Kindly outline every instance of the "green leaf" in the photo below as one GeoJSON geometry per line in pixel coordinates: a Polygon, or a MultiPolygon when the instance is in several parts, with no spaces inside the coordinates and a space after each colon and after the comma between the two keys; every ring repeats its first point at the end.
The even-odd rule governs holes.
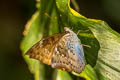
{"type": "Polygon", "coordinates": [[[56,80],[72,80],[72,77],[70,76],[68,72],[63,72],[65,71],[58,70],[57,76],[56,80]]]}
{"type": "Polygon", "coordinates": [[[104,21],[98,21],[96,22],[90,19],[86,22],[89,22],[86,24],[88,24],[90,28],[93,32],[95,36],[99,42],[100,44],[100,48],[97,62],[95,68],[96,71],[100,80],[119,80],[120,78],[120,63],[119,65],[120,59],[120,35],[116,32],[111,29],[104,21]]]}

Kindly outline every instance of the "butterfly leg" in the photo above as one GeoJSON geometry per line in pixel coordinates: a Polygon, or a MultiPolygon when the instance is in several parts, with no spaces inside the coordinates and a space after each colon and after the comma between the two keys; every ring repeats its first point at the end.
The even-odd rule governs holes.
{"type": "Polygon", "coordinates": [[[77,35],[81,32],[89,32],[89,30],[78,30],[77,35]]]}
{"type": "Polygon", "coordinates": [[[91,48],[91,46],[89,45],[83,44],[81,45],[89,48],[91,48]]]}

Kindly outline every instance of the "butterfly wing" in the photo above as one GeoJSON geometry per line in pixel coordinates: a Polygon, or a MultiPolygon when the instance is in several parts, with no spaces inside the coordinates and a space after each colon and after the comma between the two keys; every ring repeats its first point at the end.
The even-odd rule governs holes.
{"type": "Polygon", "coordinates": [[[64,70],[69,72],[73,71],[77,73],[79,73],[83,70],[85,65],[84,58],[83,59],[84,55],[82,54],[84,54],[82,46],[79,39],[78,39],[76,34],[72,33],[67,33],[69,34],[64,35],[59,41],[56,45],[55,49],[54,49],[52,58],[52,62],[51,64],[53,68],[63,69],[64,70]]]}
{"type": "Polygon", "coordinates": [[[51,63],[51,58],[54,48],[56,44],[65,33],[58,33],[60,34],[56,34],[52,36],[38,42],[34,45],[33,45],[31,49],[30,48],[26,54],[27,56],[28,54],[30,58],[33,58],[39,60],[44,63],[50,65],[51,63]]]}

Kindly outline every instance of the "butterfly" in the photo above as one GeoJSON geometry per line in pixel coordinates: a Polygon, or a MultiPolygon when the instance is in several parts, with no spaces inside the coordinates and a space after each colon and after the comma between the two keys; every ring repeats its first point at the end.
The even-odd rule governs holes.
{"type": "Polygon", "coordinates": [[[30,58],[33,58],[38,60],[44,63],[44,64],[51,65],[52,68],[55,68],[63,70],[69,72],[74,71],[72,72],[80,73],[82,72],[85,66],[84,55],[83,48],[81,42],[77,36],[73,31],[66,27],[64,27],[64,32],[62,33],[55,34],[49,37],[42,40],[41,40],[34,45],[26,52],[26,55],[29,55],[30,58]]]}

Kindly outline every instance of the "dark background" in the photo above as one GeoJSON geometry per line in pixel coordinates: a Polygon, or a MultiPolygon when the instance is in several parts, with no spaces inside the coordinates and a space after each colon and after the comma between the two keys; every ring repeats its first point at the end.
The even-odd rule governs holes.
{"type": "MultiPolygon", "coordinates": [[[[29,71],[27,65],[22,57],[20,49],[20,43],[23,37],[23,34],[24,26],[29,19],[36,10],[36,1],[34,0],[0,0],[0,80],[33,80],[33,76],[29,71]]],[[[89,18],[91,18],[100,19],[105,21],[115,30],[119,33],[120,33],[120,0],[76,0],[79,6],[80,10],[79,12],[85,16],[89,18]]],[[[73,6],[72,4],[71,6],[73,6]]]]}

